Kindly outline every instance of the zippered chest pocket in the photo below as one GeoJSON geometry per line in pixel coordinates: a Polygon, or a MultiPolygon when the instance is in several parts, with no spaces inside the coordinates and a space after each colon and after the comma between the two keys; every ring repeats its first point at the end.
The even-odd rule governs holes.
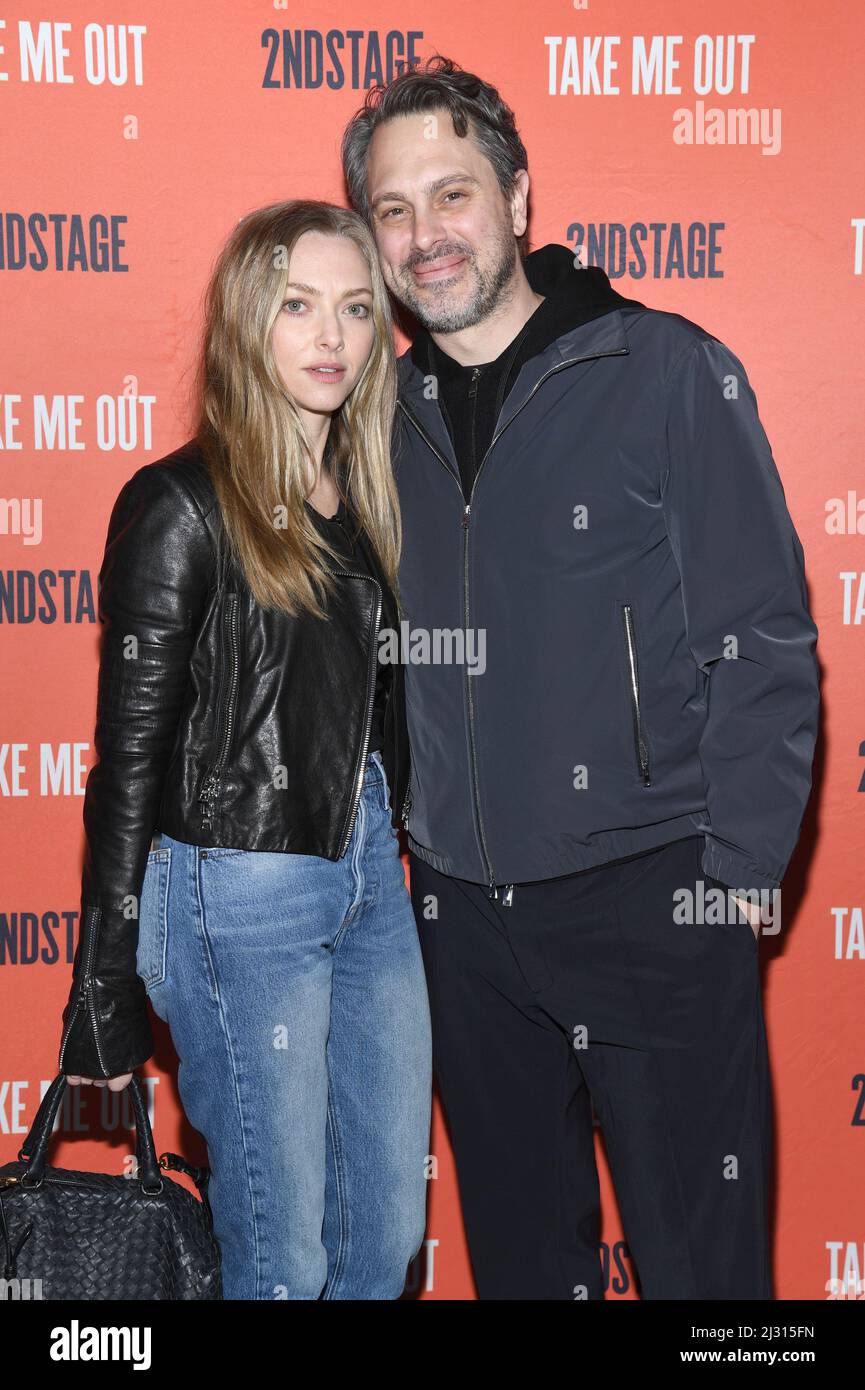
{"type": "Polygon", "coordinates": [[[636,768],[643,786],[651,786],[651,765],[643,718],[643,695],[633,607],[630,603],[623,603],[619,605],[625,654],[636,768]]]}

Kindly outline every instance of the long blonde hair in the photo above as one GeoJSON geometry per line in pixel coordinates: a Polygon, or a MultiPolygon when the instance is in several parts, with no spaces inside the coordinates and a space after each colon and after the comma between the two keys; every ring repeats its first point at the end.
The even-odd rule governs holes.
{"type": "Polygon", "coordinates": [[[295,615],[300,609],[327,618],[324,602],[336,584],[324,557],[329,555],[339,568],[338,556],[318,531],[305,506],[311,452],[300,417],[280,375],[271,344],[271,331],[285,297],[292,248],[306,230],[351,238],[369,265],[375,335],[369,359],[354,389],[331,421],[326,452],[338,491],[370,538],[389,584],[396,593],[401,539],[400,511],[390,460],[391,430],[396,403],[397,381],[390,306],[371,231],[356,213],[323,201],[290,200],[255,209],[239,222],[218,257],[206,294],[204,341],[197,374],[198,422],[196,435],[218,496],[225,536],[257,602],[295,615]]]}

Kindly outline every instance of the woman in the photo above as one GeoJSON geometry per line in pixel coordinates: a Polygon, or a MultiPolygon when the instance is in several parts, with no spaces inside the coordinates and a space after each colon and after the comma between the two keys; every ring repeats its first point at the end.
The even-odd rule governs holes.
{"type": "Polygon", "coordinates": [[[95,763],[86,786],[82,925],[58,1062],[69,1079],[122,1088],[154,1049],[144,993],[169,1028],[180,1061],[177,1085],[188,1120],[206,1137],[212,1175],[209,1192],[226,1299],[397,1298],[423,1237],[431,1081],[429,1015],[421,957],[396,836],[409,779],[402,668],[377,661],[379,629],[399,627],[396,581],[401,526],[388,449],[397,389],[389,305],[372,237],[357,215],[327,203],[294,201],[258,209],[241,221],[222,252],[207,293],[199,430],[187,445],[136,472],[121,490],[112,514],[100,580],[100,614],[106,629],[99,673],[95,763]]]}

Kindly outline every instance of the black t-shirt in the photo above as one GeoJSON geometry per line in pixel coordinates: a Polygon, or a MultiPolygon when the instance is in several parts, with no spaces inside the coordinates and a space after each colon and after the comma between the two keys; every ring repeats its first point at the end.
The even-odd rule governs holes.
{"type": "Polygon", "coordinates": [[[551,302],[545,299],[537,308],[515,338],[495,361],[476,365],[462,366],[429,339],[432,369],[439,382],[439,403],[453,442],[459,466],[464,497],[468,501],[478,471],[489,447],[498,418],[501,412],[506,390],[513,381],[529,344],[543,340],[545,325],[550,333],[551,302]]]}
{"type": "MultiPolygon", "coordinates": [[[[347,569],[376,577],[371,571],[357,538],[358,522],[346,509],[341,498],[338,508],[332,517],[326,517],[307,501],[307,506],[321,532],[339,553],[347,569]]],[[[384,740],[384,715],[391,673],[390,666],[377,661],[376,685],[368,753],[382,748],[384,740]]]]}

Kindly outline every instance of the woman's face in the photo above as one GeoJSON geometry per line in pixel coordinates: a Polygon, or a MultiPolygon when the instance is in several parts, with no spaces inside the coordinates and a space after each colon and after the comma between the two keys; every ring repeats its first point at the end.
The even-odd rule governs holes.
{"type": "Polygon", "coordinates": [[[355,242],[347,237],[312,231],[303,233],[296,243],[289,262],[288,285],[272,331],[272,344],[277,366],[287,391],[312,428],[313,435],[319,434],[323,416],[329,417],[341,406],[359,380],[372,349],[375,331],[372,315],[372,287],[367,262],[355,242]]]}

